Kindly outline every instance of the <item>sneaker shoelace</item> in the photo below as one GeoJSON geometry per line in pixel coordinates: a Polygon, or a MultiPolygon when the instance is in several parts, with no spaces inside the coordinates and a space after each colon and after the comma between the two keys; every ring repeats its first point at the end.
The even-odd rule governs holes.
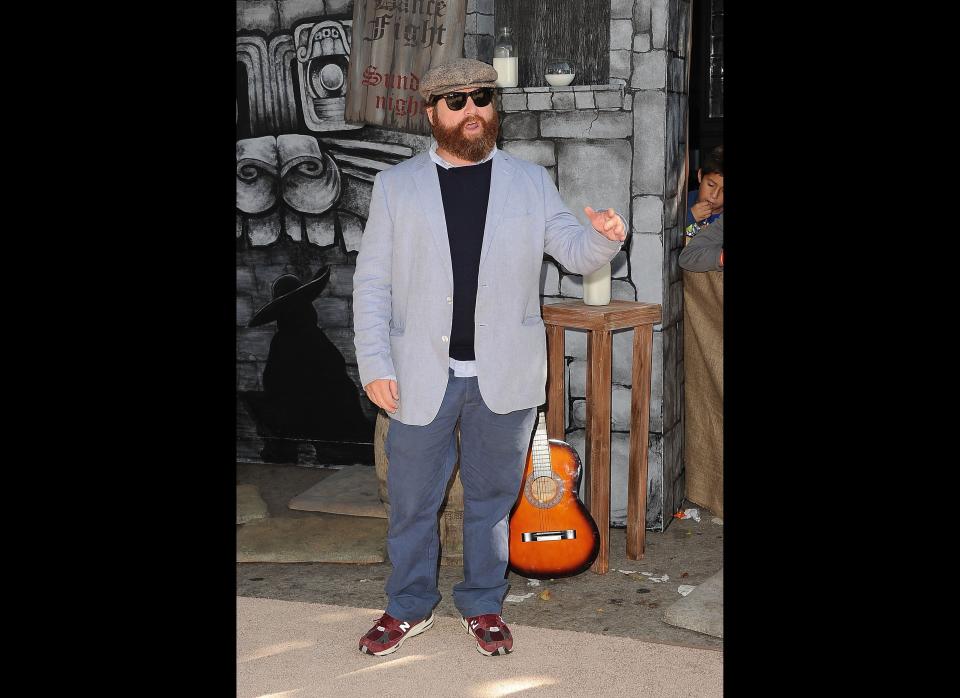
{"type": "Polygon", "coordinates": [[[393,630],[399,628],[399,621],[388,616],[387,613],[374,619],[373,622],[376,623],[376,629],[381,632],[386,632],[388,629],[393,630]],[[386,620],[389,617],[390,621],[386,620]]]}

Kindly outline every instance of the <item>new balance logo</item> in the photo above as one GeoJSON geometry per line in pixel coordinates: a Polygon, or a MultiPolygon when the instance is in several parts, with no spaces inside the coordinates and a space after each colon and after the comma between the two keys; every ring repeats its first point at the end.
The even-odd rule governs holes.
{"type": "Polygon", "coordinates": [[[408,622],[404,621],[399,624],[399,628],[402,632],[406,632],[410,627],[410,625],[408,622]]]}

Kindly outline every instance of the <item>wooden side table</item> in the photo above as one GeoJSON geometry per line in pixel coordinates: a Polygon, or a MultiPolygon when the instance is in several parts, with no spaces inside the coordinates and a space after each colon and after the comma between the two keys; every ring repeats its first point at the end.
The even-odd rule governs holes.
{"type": "Polygon", "coordinates": [[[661,304],[614,300],[604,306],[591,306],[577,300],[542,306],[542,317],[547,330],[548,354],[547,427],[548,438],[565,439],[564,422],[565,409],[564,332],[566,328],[588,330],[586,389],[586,409],[585,462],[589,495],[587,505],[600,531],[600,550],[591,570],[599,574],[607,573],[609,565],[611,375],[612,330],[634,328],[627,517],[627,558],[635,560],[642,559],[645,548],[645,523],[647,490],[649,410],[653,337],[653,326],[661,321],[661,304]]]}

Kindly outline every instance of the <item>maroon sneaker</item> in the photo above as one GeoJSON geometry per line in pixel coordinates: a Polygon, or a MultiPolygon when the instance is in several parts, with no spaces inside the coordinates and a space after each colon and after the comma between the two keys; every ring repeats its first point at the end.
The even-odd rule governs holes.
{"type": "Polygon", "coordinates": [[[483,614],[483,615],[461,618],[461,622],[464,627],[477,641],[477,648],[480,653],[488,656],[505,655],[512,651],[513,642],[512,635],[508,627],[499,614],[483,614]]]}
{"type": "Polygon", "coordinates": [[[416,621],[401,621],[386,613],[376,620],[374,626],[360,639],[359,650],[364,653],[380,656],[392,653],[399,649],[405,639],[419,634],[429,629],[435,620],[432,611],[429,617],[416,621]]]}

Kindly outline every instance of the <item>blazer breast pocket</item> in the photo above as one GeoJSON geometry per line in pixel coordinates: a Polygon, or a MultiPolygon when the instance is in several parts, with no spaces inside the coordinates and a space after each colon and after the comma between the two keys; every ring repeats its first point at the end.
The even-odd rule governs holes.
{"type": "Polygon", "coordinates": [[[516,222],[517,219],[527,219],[532,217],[532,211],[523,211],[509,210],[504,212],[502,219],[501,219],[503,223],[512,222],[516,222]]]}

